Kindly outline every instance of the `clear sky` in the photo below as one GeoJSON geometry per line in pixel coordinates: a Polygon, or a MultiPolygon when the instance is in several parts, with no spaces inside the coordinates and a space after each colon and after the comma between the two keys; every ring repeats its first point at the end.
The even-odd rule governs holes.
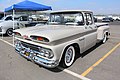
{"type": "MultiPolygon", "coordinates": [[[[52,7],[53,10],[64,10],[69,9],[67,10],[75,9],[80,10],[78,9],[83,10],[91,10],[96,14],[120,14],[120,0],[29,0],[32,1],[37,2],[41,4],[47,5],[52,7]]],[[[25,0],[0,0],[0,11],[4,11],[4,8],[6,8],[13,4],[23,1],[25,0]]]]}

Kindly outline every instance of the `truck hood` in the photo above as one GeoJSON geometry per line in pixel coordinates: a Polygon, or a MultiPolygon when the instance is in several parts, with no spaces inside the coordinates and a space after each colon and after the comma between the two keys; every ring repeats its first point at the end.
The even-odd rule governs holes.
{"type": "Polygon", "coordinates": [[[75,28],[72,24],[72,26],[58,25],[47,25],[43,26],[38,26],[26,28],[19,29],[14,31],[15,32],[19,32],[23,37],[23,35],[27,35],[29,38],[31,35],[43,37],[48,39],[49,41],[50,42],[51,42],[61,39],[68,37],[73,36],[77,34],[81,33],[85,30],[84,29],[81,25],[81,28],[80,26],[76,27],[75,25],[75,28]]]}
{"type": "Polygon", "coordinates": [[[96,24],[98,28],[99,27],[109,25],[109,23],[97,23],[99,22],[95,23],[95,26],[96,24]]]}

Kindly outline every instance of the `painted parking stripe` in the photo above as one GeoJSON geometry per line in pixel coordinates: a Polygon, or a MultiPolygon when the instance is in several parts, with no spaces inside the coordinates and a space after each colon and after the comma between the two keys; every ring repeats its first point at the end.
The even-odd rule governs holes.
{"type": "Polygon", "coordinates": [[[12,40],[6,40],[4,41],[10,42],[14,41],[12,40]]]}
{"type": "Polygon", "coordinates": [[[9,42],[2,39],[0,39],[2,41],[5,43],[6,43],[11,46],[14,47],[14,45],[10,43],[9,42]]]}
{"type": "Polygon", "coordinates": [[[63,67],[58,67],[58,69],[63,70],[63,71],[76,77],[83,80],[92,80],[90,79],[89,79],[76,73],[71,71],[67,69],[61,68],[63,67]]]}
{"type": "MultiPolygon", "coordinates": [[[[87,78],[76,73],[67,69],[64,69],[60,67],[57,68],[61,70],[62,70],[67,73],[69,74],[82,80],[92,80],[88,78],[87,78]]],[[[0,39],[0,40],[9,45],[13,47],[14,47],[14,45],[2,39],[0,39]]]]}
{"type": "Polygon", "coordinates": [[[114,39],[118,39],[119,41],[120,37],[114,37],[110,36],[112,37],[108,37],[114,39]]]}
{"type": "Polygon", "coordinates": [[[114,51],[120,46],[120,43],[119,43],[114,47],[105,55],[101,58],[94,64],[81,74],[82,76],[86,76],[88,74],[98,65],[105,59],[114,51]]]}

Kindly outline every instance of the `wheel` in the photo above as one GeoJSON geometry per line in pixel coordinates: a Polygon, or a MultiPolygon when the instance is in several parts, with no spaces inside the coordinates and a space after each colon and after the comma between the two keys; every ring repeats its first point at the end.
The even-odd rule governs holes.
{"type": "Polygon", "coordinates": [[[108,35],[104,34],[104,37],[102,41],[103,45],[107,40],[107,36],[108,35]]]}
{"type": "Polygon", "coordinates": [[[62,67],[66,68],[72,65],[74,61],[75,57],[75,50],[73,46],[70,46],[67,48],[66,49],[64,52],[64,54],[62,60],[62,67]]]}
{"type": "Polygon", "coordinates": [[[11,28],[7,30],[6,34],[9,36],[13,36],[13,29],[11,28]]]}

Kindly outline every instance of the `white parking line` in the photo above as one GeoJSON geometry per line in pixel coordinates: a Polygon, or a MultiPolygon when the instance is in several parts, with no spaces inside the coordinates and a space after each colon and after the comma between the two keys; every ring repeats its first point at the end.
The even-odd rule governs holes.
{"type": "Polygon", "coordinates": [[[3,39],[8,42],[12,42],[14,40],[7,40],[3,39]]]}
{"type": "Polygon", "coordinates": [[[11,46],[14,47],[14,45],[10,43],[9,42],[2,39],[0,39],[2,41],[5,43],[6,43],[11,46]]]}
{"type": "Polygon", "coordinates": [[[63,67],[57,67],[61,70],[62,70],[67,73],[80,79],[85,80],[92,80],[90,79],[89,79],[76,73],[67,69],[61,68],[63,67]]]}
{"type": "MultiPolygon", "coordinates": [[[[67,73],[69,74],[82,80],[92,80],[90,79],[89,79],[76,73],[67,69],[61,68],[63,67],[58,67],[58,69],[62,70],[67,73]]],[[[0,39],[0,40],[9,45],[13,47],[14,47],[14,45],[2,39],[0,39]]]]}
{"type": "Polygon", "coordinates": [[[120,37],[111,37],[113,36],[109,37],[109,38],[116,39],[120,39],[120,37]]]}

